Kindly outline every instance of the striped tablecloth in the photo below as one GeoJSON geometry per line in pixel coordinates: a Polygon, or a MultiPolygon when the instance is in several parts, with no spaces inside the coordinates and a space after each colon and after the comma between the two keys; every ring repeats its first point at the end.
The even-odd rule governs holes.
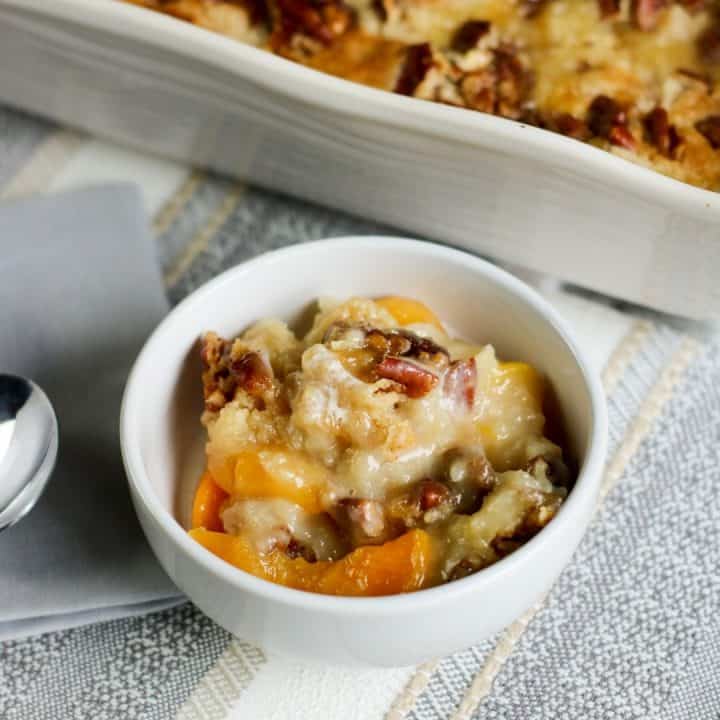
{"type": "MultiPolygon", "coordinates": [[[[190,604],[159,613],[46,634],[0,645],[0,719],[282,720],[451,720],[642,719],[720,719],[720,352],[714,337],[649,314],[640,315],[568,292],[546,289],[546,294],[567,317],[602,372],[610,410],[610,454],[596,517],[573,561],[546,598],[499,635],[468,650],[412,668],[361,671],[309,665],[269,655],[222,630],[190,604]]],[[[112,180],[130,180],[141,184],[153,225],[169,297],[174,303],[217,272],[259,252],[296,242],[328,236],[377,232],[377,225],[104,143],[8,109],[0,109],[0,199],[112,180]]]]}

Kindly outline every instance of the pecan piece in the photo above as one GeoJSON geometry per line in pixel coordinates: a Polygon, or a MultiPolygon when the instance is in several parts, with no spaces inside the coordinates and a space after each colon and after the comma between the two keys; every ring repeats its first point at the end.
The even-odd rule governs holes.
{"type": "Polygon", "coordinates": [[[633,151],[636,146],[635,139],[626,125],[627,119],[626,113],[616,101],[604,95],[599,95],[593,100],[588,109],[587,118],[587,124],[593,135],[609,140],[613,144],[633,151]]]}
{"type": "Polygon", "coordinates": [[[672,159],[681,140],[679,135],[675,126],[669,123],[668,114],[664,108],[658,106],[645,116],[643,123],[647,140],[655,146],[659,152],[672,159]]]}
{"type": "Polygon", "coordinates": [[[496,83],[496,113],[504,117],[517,118],[522,114],[522,105],[526,98],[531,82],[531,76],[526,71],[517,54],[509,46],[495,51],[494,56],[494,67],[497,78],[496,83]]]}
{"type": "Polygon", "coordinates": [[[256,352],[247,352],[231,363],[231,371],[235,378],[238,386],[252,396],[257,397],[267,390],[272,387],[272,382],[273,378],[271,370],[261,356],[256,352]]]}
{"type": "Polygon", "coordinates": [[[412,45],[407,49],[404,62],[394,88],[394,92],[400,94],[409,96],[413,95],[430,70],[433,64],[433,60],[432,51],[429,43],[419,43],[421,44],[412,45]]]}
{"type": "Polygon", "coordinates": [[[571,138],[584,141],[590,138],[590,132],[588,126],[583,120],[568,113],[564,113],[558,115],[553,118],[553,125],[555,130],[559,133],[571,138]]]}
{"type": "Polygon", "coordinates": [[[406,335],[399,332],[387,331],[389,332],[373,329],[368,332],[366,339],[366,344],[371,351],[382,356],[389,355],[404,355],[410,352],[413,346],[412,340],[406,335]]]}
{"type": "Polygon", "coordinates": [[[224,405],[234,397],[236,382],[230,373],[231,353],[232,343],[220,337],[215,333],[209,332],[202,337],[200,354],[203,367],[202,379],[205,408],[208,412],[215,413],[220,411],[224,405]]]}
{"type": "Polygon", "coordinates": [[[273,381],[272,370],[259,353],[251,351],[245,352],[237,357],[237,351],[233,354],[233,342],[222,339],[216,333],[207,333],[201,340],[201,358],[204,368],[202,376],[204,398],[206,410],[212,413],[219,412],[226,404],[234,399],[239,391],[244,391],[256,399],[272,387],[273,381]]]}
{"type": "Polygon", "coordinates": [[[367,332],[366,343],[369,349],[381,358],[388,355],[416,358],[420,361],[443,367],[447,365],[449,358],[447,350],[429,338],[421,336],[407,330],[385,330],[373,329],[367,332]]]}
{"type": "Polygon", "coordinates": [[[388,11],[385,5],[384,0],[372,0],[371,6],[373,10],[381,21],[382,22],[386,22],[388,19],[388,11]]]}
{"type": "Polygon", "coordinates": [[[469,359],[458,361],[451,363],[445,375],[443,388],[445,395],[452,399],[459,405],[463,405],[469,409],[473,407],[475,396],[477,377],[477,369],[474,357],[469,359]]]}
{"type": "Polygon", "coordinates": [[[706,139],[713,149],[717,149],[720,148],[720,115],[711,115],[695,123],[695,127],[706,139]]]}
{"type": "Polygon", "coordinates": [[[587,123],[589,128],[594,135],[604,138],[608,138],[613,126],[626,124],[626,117],[624,112],[616,101],[609,97],[604,95],[598,95],[591,103],[588,109],[587,116],[587,123]]]}
{"type": "Polygon", "coordinates": [[[635,150],[636,146],[636,142],[634,137],[628,128],[624,125],[616,125],[611,128],[608,138],[611,144],[630,150],[635,150]]]}
{"type": "Polygon", "coordinates": [[[311,563],[317,562],[317,555],[312,548],[302,543],[293,537],[290,540],[284,548],[277,546],[278,549],[283,549],[287,556],[292,559],[300,557],[311,563]]]}
{"type": "Polygon", "coordinates": [[[525,18],[532,18],[539,14],[548,1],[546,0],[523,0],[523,1],[520,7],[520,11],[525,18]]]}
{"type": "Polygon", "coordinates": [[[451,43],[451,47],[455,52],[466,53],[477,47],[481,39],[487,35],[491,26],[490,22],[482,20],[470,20],[461,25],[454,34],[451,43]]]}
{"type": "Polygon", "coordinates": [[[394,357],[385,357],[376,367],[376,372],[379,377],[393,380],[402,386],[406,395],[414,399],[422,397],[429,393],[438,384],[438,376],[429,370],[405,359],[394,357]]]}
{"type": "Polygon", "coordinates": [[[631,8],[632,18],[635,24],[640,30],[649,31],[655,28],[659,19],[660,12],[666,4],[666,0],[633,0],[631,8]]]}
{"type": "Polygon", "coordinates": [[[281,51],[288,46],[296,34],[304,35],[325,45],[331,44],[332,40],[346,32],[353,24],[355,19],[354,12],[340,0],[272,0],[270,6],[272,10],[273,28],[270,43],[273,50],[281,51]]]}
{"type": "Polygon", "coordinates": [[[720,63],[720,24],[715,23],[702,32],[697,39],[697,47],[701,58],[707,63],[715,65],[720,63]]]}
{"type": "Polygon", "coordinates": [[[496,102],[496,76],[494,70],[490,68],[481,70],[466,74],[462,79],[460,83],[460,92],[468,107],[479,112],[494,113],[496,102]]]}
{"type": "Polygon", "coordinates": [[[422,481],[418,488],[419,505],[422,512],[433,509],[451,500],[451,495],[447,486],[439,482],[428,479],[422,481]]]}
{"type": "Polygon", "coordinates": [[[616,15],[620,10],[620,0],[598,0],[598,5],[600,13],[601,18],[605,19],[612,16],[616,15]]]}

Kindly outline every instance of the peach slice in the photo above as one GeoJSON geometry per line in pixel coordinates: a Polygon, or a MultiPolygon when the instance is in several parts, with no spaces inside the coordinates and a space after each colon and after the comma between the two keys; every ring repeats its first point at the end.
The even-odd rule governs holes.
{"type": "Polygon", "coordinates": [[[194,497],[191,516],[191,524],[193,528],[204,528],[211,531],[223,531],[223,525],[220,516],[220,510],[222,505],[228,497],[227,493],[215,483],[210,473],[206,471],[202,475],[194,497]]]}
{"type": "Polygon", "coordinates": [[[287,448],[266,445],[247,447],[236,454],[223,458],[222,462],[209,462],[209,469],[216,483],[235,499],[283,498],[300,506],[312,514],[324,511],[322,503],[322,489],[327,486],[328,474],[326,469],[303,453],[287,448]]]}
{"type": "Polygon", "coordinates": [[[277,550],[264,554],[258,553],[248,539],[198,528],[190,531],[190,536],[213,553],[233,565],[262,579],[296,589],[325,594],[351,596],[379,596],[415,591],[432,583],[433,557],[432,540],[424,530],[413,530],[381,546],[362,546],[340,560],[310,563],[302,558],[291,558],[277,550]]]}
{"type": "Polygon", "coordinates": [[[419,301],[413,299],[397,296],[388,296],[375,300],[376,304],[388,311],[401,326],[413,324],[431,324],[444,333],[445,331],[442,324],[439,319],[426,305],[419,301]]]}
{"type": "Polygon", "coordinates": [[[545,391],[544,380],[540,373],[532,365],[522,362],[512,361],[499,363],[494,377],[495,385],[500,393],[511,392],[524,395],[526,404],[534,407],[537,411],[541,411],[545,391]]]}
{"type": "Polygon", "coordinates": [[[486,388],[488,402],[482,417],[478,420],[477,429],[482,439],[487,457],[497,471],[507,470],[522,464],[526,459],[524,455],[528,437],[542,435],[544,425],[543,404],[545,385],[541,374],[529,364],[521,362],[504,362],[492,371],[489,384],[486,388]]]}
{"type": "Polygon", "coordinates": [[[234,499],[282,498],[298,505],[308,512],[314,514],[324,511],[321,495],[327,480],[327,470],[301,453],[287,449],[266,448],[255,450],[247,450],[239,453],[235,459],[233,484],[231,492],[234,499]]]}

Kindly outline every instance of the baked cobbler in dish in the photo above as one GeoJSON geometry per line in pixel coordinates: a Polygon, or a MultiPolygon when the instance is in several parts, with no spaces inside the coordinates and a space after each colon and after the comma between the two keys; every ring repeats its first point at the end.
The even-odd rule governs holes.
{"type": "Polygon", "coordinates": [[[190,535],[213,553],[249,573],[289,587],[326,594],[368,596],[414,591],[470,575],[513,552],[552,520],[574,481],[560,445],[559,421],[550,414],[552,394],[544,378],[526,362],[499,361],[492,347],[454,339],[426,306],[414,300],[388,296],[374,301],[358,297],[342,302],[321,301],[310,330],[301,338],[280,320],[262,320],[231,341],[210,332],[202,338],[207,467],[195,494],[190,535]]]}
{"type": "Polygon", "coordinates": [[[127,0],[263,48],[313,68],[360,83],[432,101],[493,114],[545,128],[591,144],[685,182],[712,190],[720,187],[720,91],[716,87],[720,65],[720,3],[716,0],[127,0]]]}

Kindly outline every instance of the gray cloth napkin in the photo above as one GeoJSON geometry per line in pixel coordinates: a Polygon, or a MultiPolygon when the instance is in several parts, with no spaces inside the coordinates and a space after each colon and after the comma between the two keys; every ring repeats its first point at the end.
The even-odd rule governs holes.
{"type": "Polygon", "coordinates": [[[179,592],[157,564],[143,536],[131,504],[119,449],[118,420],[122,390],[131,364],[146,337],[168,309],[139,193],[129,185],[112,185],[0,206],[0,370],[29,376],[45,389],[57,412],[60,430],[58,464],[43,497],[28,517],[0,535],[0,640],[166,607],[178,601],[179,592]]]}

